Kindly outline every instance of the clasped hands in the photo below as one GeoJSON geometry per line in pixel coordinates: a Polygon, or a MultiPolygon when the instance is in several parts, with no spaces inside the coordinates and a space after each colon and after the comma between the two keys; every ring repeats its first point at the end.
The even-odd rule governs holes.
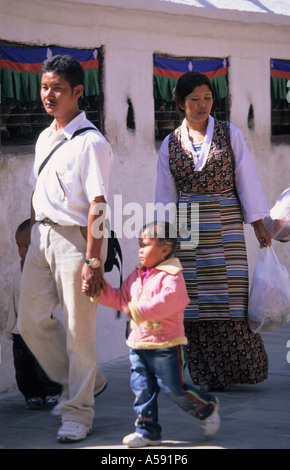
{"type": "Polygon", "coordinates": [[[106,282],[105,282],[101,268],[94,269],[86,264],[84,264],[81,275],[82,283],[82,292],[87,296],[92,298],[99,297],[102,293],[106,286],[106,282]]]}

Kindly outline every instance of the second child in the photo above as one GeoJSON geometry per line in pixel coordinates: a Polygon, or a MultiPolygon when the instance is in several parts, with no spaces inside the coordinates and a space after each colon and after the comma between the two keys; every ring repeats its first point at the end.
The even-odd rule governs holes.
{"type": "Polygon", "coordinates": [[[6,330],[7,337],[13,341],[13,354],[16,382],[19,390],[24,396],[26,403],[26,409],[32,410],[47,409],[51,409],[57,406],[62,390],[62,386],[50,379],[42,368],[37,360],[28,347],[19,333],[17,326],[18,304],[21,278],[27,252],[30,241],[30,219],[27,219],[18,226],[15,236],[16,241],[20,258],[20,263],[13,277],[11,302],[6,330]]]}

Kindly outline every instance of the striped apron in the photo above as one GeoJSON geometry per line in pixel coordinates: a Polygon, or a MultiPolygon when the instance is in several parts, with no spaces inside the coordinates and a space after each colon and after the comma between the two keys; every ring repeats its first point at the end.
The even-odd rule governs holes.
{"type": "Polygon", "coordinates": [[[248,266],[241,211],[238,197],[231,191],[222,194],[180,195],[178,206],[192,214],[191,205],[195,204],[195,212],[198,216],[198,221],[188,221],[188,231],[199,246],[192,248],[186,249],[186,242],[180,235],[176,255],[180,260],[183,267],[183,271],[190,303],[185,311],[185,320],[197,320],[246,319],[247,315],[248,293],[248,266]],[[197,235],[194,228],[198,230],[197,235]]]}

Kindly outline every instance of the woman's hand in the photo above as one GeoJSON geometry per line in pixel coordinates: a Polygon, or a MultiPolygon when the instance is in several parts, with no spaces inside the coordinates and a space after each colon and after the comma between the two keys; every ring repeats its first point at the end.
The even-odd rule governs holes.
{"type": "Polygon", "coordinates": [[[262,219],[260,219],[250,224],[253,226],[256,237],[260,245],[260,248],[266,247],[270,247],[271,245],[271,235],[267,229],[265,227],[262,219]]]}

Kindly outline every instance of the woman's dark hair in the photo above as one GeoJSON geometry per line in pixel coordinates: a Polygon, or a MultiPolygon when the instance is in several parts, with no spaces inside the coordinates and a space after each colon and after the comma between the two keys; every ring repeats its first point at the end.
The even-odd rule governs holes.
{"type": "Polygon", "coordinates": [[[50,72],[54,72],[60,75],[64,75],[65,79],[71,84],[72,89],[78,85],[84,85],[84,71],[81,65],[78,60],[71,56],[67,55],[57,55],[47,59],[43,64],[41,72],[43,73],[50,72]]]}
{"type": "Polygon", "coordinates": [[[213,88],[212,84],[210,80],[206,75],[196,71],[191,71],[184,74],[179,78],[174,91],[174,100],[179,111],[184,114],[183,110],[180,107],[181,104],[184,104],[185,97],[191,93],[197,86],[207,85],[210,91],[213,93],[213,88]]]}

